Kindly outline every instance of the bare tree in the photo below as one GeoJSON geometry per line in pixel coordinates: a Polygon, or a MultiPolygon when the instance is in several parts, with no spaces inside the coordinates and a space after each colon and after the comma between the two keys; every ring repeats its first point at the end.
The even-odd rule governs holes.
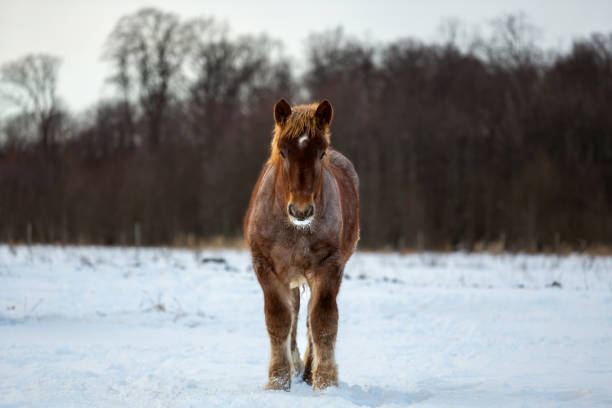
{"type": "Polygon", "coordinates": [[[165,115],[172,98],[176,93],[183,63],[189,47],[188,35],[177,15],[152,8],[146,8],[121,18],[108,38],[103,57],[114,65],[115,73],[108,80],[117,86],[127,106],[130,99],[136,98],[143,112],[147,124],[148,142],[153,146],[158,145],[163,134],[165,115]]]}
{"type": "Polygon", "coordinates": [[[21,110],[20,116],[32,116],[37,125],[40,140],[45,149],[49,149],[54,144],[57,131],[58,122],[61,117],[60,105],[57,93],[57,83],[60,59],[51,55],[38,54],[34,55],[28,55],[17,60],[4,64],[0,69],[0,81],[2,85],[2,91],[1,96],[14,107],[21,110]]]}
{"type": "Polygon", "coordinates": [[[215,135],[219,136],[233,119],[232,115],[239,115],[256,103],[264,91],[284,88],[290,80],[289,65],[280,52],[280,44],[264,36],[256,37],[246,36],[233,40],[229,38],[226,28],[208,20],[190,22],[193,32],[193,47],[190,56],[190,67],[195,75],[189,87],[189,102],[191,106],[194,129],[202,144],[206,145],[212,142],[215,135]]]}
{"type": "Polygon", "coordinates": [[[525,13],[516,13],[514,14],[509,14],[496,18],[491,21],[491,34],[487,41],[482,43],[482,47],[483,53],[488,60],[495,64],[514,69],[528,66],[537,65],[543,57],[542,52],[537,45],[537,40],[541,37],[541,32],[531,21],[525,13]]]}

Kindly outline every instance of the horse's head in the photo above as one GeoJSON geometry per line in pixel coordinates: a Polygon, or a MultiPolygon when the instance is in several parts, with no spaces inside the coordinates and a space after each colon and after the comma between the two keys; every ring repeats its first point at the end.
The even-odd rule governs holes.
{"type": "Polygon", "coordinates": [[[289,220],[296,226],[308,227],[314,217],[316,210],[316,204],[322,188],[323,166],[327,161],[326,152],[330,144],[329,128],[332,118],[333,112],[331,104],[326,100],[318,104],[294,106],[293,109],[283,98],[276,103],[274,110],[274,118],[276,123],[272,145],[271,161],[277,163],[280,170],[279,175],[284,195],[284,203],[289,220]]]}

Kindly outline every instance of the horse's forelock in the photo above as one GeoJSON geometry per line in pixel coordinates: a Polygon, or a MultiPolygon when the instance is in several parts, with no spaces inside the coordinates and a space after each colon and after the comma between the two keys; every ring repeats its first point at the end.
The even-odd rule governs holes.
{"type": "Polygon", "coordinates": [[[280,153],[278,149],[278,145],[281,140],[289,140],[296,139],[305,134],[311,137],[321,133],[329,145],[330,141],[330,134],[329,129],[322,130],[318,129],[315,114],[317,108],[319,104],[315,103],[308,105],[300,105],[292,107],[291,113],[282,127],[276,124],[273,133],[273,137],[271,145],[271,154],[269,162],[277,162],[280,158],[280,153]]]}

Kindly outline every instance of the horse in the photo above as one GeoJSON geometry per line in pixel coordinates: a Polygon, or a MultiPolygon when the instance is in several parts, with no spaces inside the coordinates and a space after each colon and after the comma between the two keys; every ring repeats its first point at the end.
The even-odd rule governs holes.
{"type": "Polygon", "coordinates": [[[271,348],[266,389],[289,391],[292,377],[302,375],[303,381],[318,391],[339,384],[334,354],[338,325],[338,310],[336,298],[341,284],[345,264],[355,250],[359,237],[359,180],[353,164],[330,145],[330,126],[334,110],[328,100],[307,105],[290,106],[286,100],[280,99],[274,106],[274,127],[270,156],[263,167],[253,190],[244,223],[244,235],[251,252],[253,269],[263,292],[265,320],[271,348]],[[296,342],[297,323],[300,304],[300,287],[308,284],[311,294],[308,304],[307,333],[308,342],[302,362],[296,342]]]}

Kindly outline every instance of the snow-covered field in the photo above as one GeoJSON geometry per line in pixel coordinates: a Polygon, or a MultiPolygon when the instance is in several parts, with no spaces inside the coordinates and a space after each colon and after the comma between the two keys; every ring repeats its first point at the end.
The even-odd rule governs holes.
{"type": "MultiPolygon", "coordinates": [[[[294,407],[509,406],[557,407],[612,406],[612,258],[580,256],[558,257],[553,256],[438,254],[403,255],[358,253],[347,266],[339,301],[340,316],[337,356],[341,386],[318,393],[296,379],[290,392],[264,391],[269,350],[264,320],[262,296],[245,251],[199,251],[155,249],[35,246],[31,248],[0,246],[0,406],[70,407],[75,406],[136,407],[294,407]]],[[[301,352],[305,346],[305,317],[302,312],[298,334],[301,352]]]]}

